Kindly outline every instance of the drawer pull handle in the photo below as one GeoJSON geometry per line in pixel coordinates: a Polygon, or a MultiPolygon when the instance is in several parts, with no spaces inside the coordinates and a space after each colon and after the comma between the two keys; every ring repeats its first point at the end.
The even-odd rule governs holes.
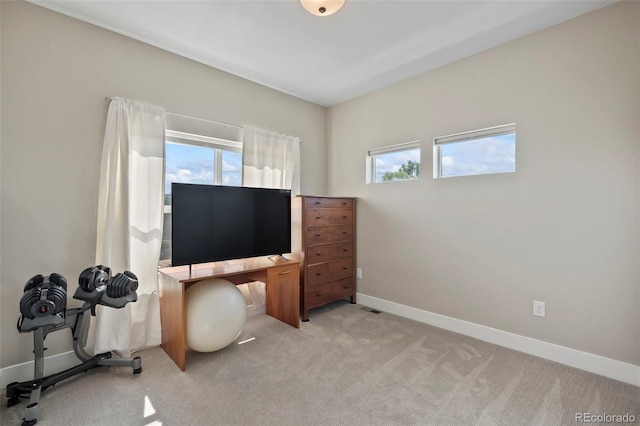
{"type": "Polygon", "coordinates": [[[316,296],[318,297],[322,296],[322,293],[318,292],[316,292],[316,296]]]}
{"type": "Polygon", "coordinates": [[[349,250],[347,249],[343,249],[343,252],[347,252],[349,250]]]}
{"type": "Polygon", "coordinates": [[[315,253],[317,257],[318,256],[321,256],[323,254],[319,253],[315,253]]]}
{"type": "Polygon", "coordinates": [[[322,204],[321,203],[320,201],[317,201],[313,204],[318,205],[322,204]]]}
{"type": "Polygon", "coordinates": [[[349,289],[349,286],[345,285],[343,285],[343,289],[349,289]]]}
{"type": "Polygon", "coordinates": [[[321,219],[321,216],[318,216],[314,219],[318,220],[321,219]]]}
{"type": "Polygon", "coordinates": [[[279,275],[285,275],[290,273],[290,270],[286,270],[288,271],[283,271],[279,272],[279,275]]]}
{"type": "Polygon", "coordinates": [[[345,219],[348,217],[345,215],[341,216],[345,219]]]}
{"type": "Polygon", "coordinates": [[[319,273],[314,274],[317,276],[321,276],[323,274],[319,273]]]}
{"type": "Polygon", "coordinates": [[[347,232],[345,231],[342,232],[343,235],[347,235],[347,232]]]}
{"type": "Polygon", "coordinates": [[[344,267],[341,269],[345,270],[348,270],[348,267],[344,267]]]}
{"type": "Polygon", "coordinates": [[[320,234],[315,234],[316,237],[320,237],[322,235],[320,234]]]}

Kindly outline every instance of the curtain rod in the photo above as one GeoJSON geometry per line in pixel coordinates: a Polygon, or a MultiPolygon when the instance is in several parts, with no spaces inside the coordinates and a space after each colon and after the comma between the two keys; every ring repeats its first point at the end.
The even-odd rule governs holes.
{"type": "MultiPolygon", "coordinates": [[[[240,130],[244,129],[241,126],[235,125],[229,123],[221,122],[203,118],[190,116],[172,112],[168,111],[165,111],[169,114],[170,114],[182,117],[194,119],[209,122],[220,125],[225,126],[232,127],[240,130]]],[[[109,102],[115,99],[113,98],[115,97],[105,97],[105,101],[109,102]]]]}
{"type": "MultiPolygon", "coordinates": [[[[169,114],[170,114],[182,117],[200,120],[217,124],[224,126],[235,128],[243,131],[243,127],[241,126],[236,125],[228,123],[211,120],[198,117],[195,117],[181,114],[168,111],[165,111],[169,114]]],[[[116,98],[107,96],[106,98],[105,96],[105,101],[109,102],[115,99],[116,98]]],[[[303,141],[300,137],[299,141],[302,145],[303,141]]]]}

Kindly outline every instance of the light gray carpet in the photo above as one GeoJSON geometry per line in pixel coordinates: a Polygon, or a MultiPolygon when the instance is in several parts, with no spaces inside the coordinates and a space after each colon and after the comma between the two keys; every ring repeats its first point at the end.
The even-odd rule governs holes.
{"type": "MultiPolygon", "coordinates": [[[[374,314],[357,305],[338,302],[311,312],[311,322],[302,323],[299,331],[264,314],[250,318],[239,340],[255,337],[253,341],[240,345],[234,344],[219,352],[207,354],[188,352],[186,372],[181,372],[159,347],[141,351],[143,373],[134,376],[128,368],[99,368],[61,383],[43,393],[38,425],[382,425],[575,425],[575,413],[608,414],[633,414],[640,424],[640,388],[385,313],[374,314]]],[[[8,409],[3,398],[0,424],[8,425],[20,424],[26,401],[8,409]]]]}

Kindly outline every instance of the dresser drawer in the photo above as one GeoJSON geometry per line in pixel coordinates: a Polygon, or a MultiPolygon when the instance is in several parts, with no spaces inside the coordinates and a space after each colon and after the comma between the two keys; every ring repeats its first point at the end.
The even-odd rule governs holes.
{"type": "Polygon", "coordinates": [[[323,284],[323,285],[310,288],[309,287],[305,293],[305,298],[308,308],[322,305],[339,299],[353,295],[355,291],[354,281],[352,277],[335,281],[323,284]]]}
{"type": "Polygon", "coordinates": [[[353,240],[353,225],[337,225],[335,226],[308,226],[306,232],[306,244],[309,245],[342,242],[353,240]]]}
{"type": "Polygon", "coordinates": [[[339,243],[322,245],[312,246],[307,248],[307,256],[306,263],[309,265],[347,258],[353,257],[353,242],[346,242],[344,243],[339,243]]]}
{"type": "Polygon", "coordinates": [[[347,277],[353,277],[354,269],[353,258],[319,264],[314,265],[307,267],[306,281],[307,285],[311,287],[328,282],[347,277]]]}
{"type": "Polygon", "coordinates": [[[337,225],[351,224],[353,220],[353,212],[350,210],[332,210],[314,209],[312,210],[308,210],[306,214],[306,222],[307,226],[337,225]]]}
{"type": "Polygon", "coordinates": [[[353,199],[328,198],[316,197],[305,197],[305,206],[309,209],[317,208],[334,209],[336,208],[351,209],[353,208],[353,199]]]}

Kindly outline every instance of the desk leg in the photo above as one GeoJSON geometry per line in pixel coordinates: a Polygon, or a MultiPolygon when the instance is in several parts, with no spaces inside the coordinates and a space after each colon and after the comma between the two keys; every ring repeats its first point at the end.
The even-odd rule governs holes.
{"type": "Polygon", "coordinates": [[[160,273],[159,282],[159,292],[162,334],[162,342],[161,346],[169,356],[183,372],[185,369],[185,360],[186,350],[184,300],[185,291],[184,285],[175,279],[167,275],[160,273]]]}
{"type": "Polygon", "coordinates": [[[297,273],[293,278],[287,279],[269,279],[266,285],[266,313],[271,316],[296,328],[300,328],[300,309],[299,296],[300,288],[297,273]]]}

